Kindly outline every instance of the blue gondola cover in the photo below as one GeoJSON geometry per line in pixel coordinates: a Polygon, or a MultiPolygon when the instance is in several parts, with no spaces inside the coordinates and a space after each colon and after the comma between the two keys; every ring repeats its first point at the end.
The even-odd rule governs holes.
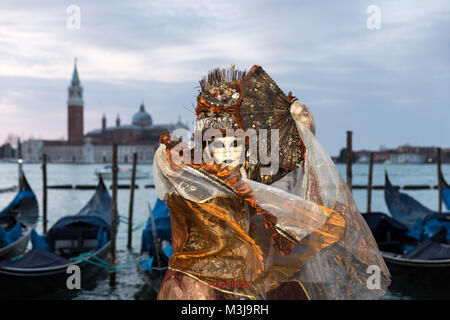
{"type": "Polygon", "coordinates": [[[142,269],[147,271],[151,273],[152,271],[152,266],[154,258],[153,256],[151,257],[150,257],[146,260],[141,263],[141,267],[142,269]]]}
{"type": "MultiPolygon", "coordinates": [[[[171,227],[170,220],[170,213],[165,201],[158,199],[157,200],[153,209],[152,212],[156,226],[156,233],[158,238],[162,240],[166,240],[171,241],[172,237],[171,227]]],[[[154,242],[152,230],[151,220],[149,219],[145,228],[142,235],[142,245],[141,252],[147,252],[151,255],[155,254],[154,242]]]]}
{"type": "Polygon", "coordinates": [[[27,225],[34,225],[37,223],[39,212],[38,204],[34,193],[29,185],[27,179],[23,173],[21,176],[21,187],[15,198],[11,201],[7,207],[0,211],[0,217],[9,215],[14,217],[17,221],[27,225]]]}
{"type": "Polygon", "coordinates": [[[442,198],[448,210],[450,210],[450,188],[444,188],[442,191],[442,198]]]}
{"type": "Polygon", "coordinates": [[[408,232],[409,236],[421,241],[427,240],[432,238],[435,236],[445,228],[447,231],[445,239],[450,240],[450,214],[443,214],[435,213],[428,216],[424,219],[418,219],[408,232]]]}
{"type": "Polygon", "coordinates": [[[26,268],[30,269],[47,267],[65,265],[70,263],[70,261],[64,258],[42,249],[36,249],[29,252],[20,257],[20,259],[5,261],[0,261],[0,267],[26,268]]]}
{"type": "Polygon", "coordinates": [[[98,250],[104,246],[108,241],[108,233],[107,229],[102,226],[102,227],[99,228],[97,238],[96,246],[96,250],[98,250]]]}
{"type": "Polygon", "coordinates": [[[89,201],[77,214],[70,216],[66,216],[60,219],[51,227],[46,236],[47,241],[51,246],[53,238],[58,238],[65,235],[70,237],[70,232],[74,233],[74,237],[78,233],[77,228],[81,228],[91,226],[91,232],[96,232],[97,240],[97,246],[101,243],[105,244],[108,240],[110,228],[111,199],[107,189],[104,185],[103,180],[100,178],[98,187],[95,193],[89,201]],[[103,234],[106,230],[106,235],[103,234]]]}
{"type": "Polygon", "coordinates": [[[173,254],[173,249],[172,245],[169,245],[163,248],[163,253],[167,256],[165,257],[170,258],[173,254]]]}
{"type": "Polygon", "coordinates": [[[19,191],[15,197],[9,204],[9,205],[0,212],[0,215],[4,215],[6,214],[16,207],[24,199],[31,198],[35,198],[35,195],[33,191],[29,190],[21,190],[23,191],[19,191]]]}
{"type": "Polygon", "coordinates": [[[20,225],[20,223],[16,223],[13,228],[8,231],[7,232],[4,228],[0,227],[0,248],[2,248],[14,242],[19,239],[22,235],[22,229],[20,225]]]}
{"type": "Polygon", "coordinates": [[[50,247],[46,240],[46,237],[43,235],[39,235],[34,228],[31,232],[30,236],[32,245],[32,250],[40,249],[45,250],[51,252],[50,247]]]}

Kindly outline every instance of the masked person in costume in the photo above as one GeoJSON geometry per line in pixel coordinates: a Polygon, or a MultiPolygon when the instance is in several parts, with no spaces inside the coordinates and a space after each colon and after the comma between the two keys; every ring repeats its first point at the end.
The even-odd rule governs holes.
{"type": "Polygon", "coordinates": [[[157,196],[166,202],[170,210],[174,251],[157,299],[373,299],[384,295],[390,282],[390,275],[369,229],[357,208],[352,195],[329,156],[316,140],[314,122],[310,110],[290,93],[286,95],[260,66],[253,66],[248,73],[239,71],[233,66],[229,69],[215,69],[201,80],[196,110],[196,133],[204,134],[214,129],[215,135],[206,135],[189,151],[179,149],[183,142],[170,134],[161,135],[161,145],[155,154],[154,175],[157,196]],[[257,132],[257,148],[249,136],[225,135],[230,132],[249,132],[251,128],[257,132]],[[268,170],[268,154],[276,155],[277,170],[268,170]],[[200,161],[193,161],[199,148],[204,150],[200,161]],[[177,153],[185,161],[173,161],[177,153]],[[265,145],[267,153],[258,151],[265,145]],[[262,135],[263,129],[270,132],[262,135]]]}

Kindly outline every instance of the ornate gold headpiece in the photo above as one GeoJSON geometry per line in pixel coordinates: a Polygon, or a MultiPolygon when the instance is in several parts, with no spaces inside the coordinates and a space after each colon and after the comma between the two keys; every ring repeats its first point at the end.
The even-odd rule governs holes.
{"type": "Polygon", "coordinates": [[[203,130],[210,128],[217,129],[235,129],[239,128],[237,119],[240,101],[241,83],[247,72],[235,69],[234,63],[229,69],[223,69],[217,68],[211,71],[199,81],[200,85],[200,91],[197,100],[196,115],[197,119],[196,124],[196,129],[203,130]]]}
{"type": "Polygon", "coordinates": [[[217,68],[209,72],[207,76],[204,77],[199,81],[201,89],[199,96],[204,99],[207,104],[218,107],[223,106],[231,106],[237,104],[240,96],[241,82],[245,76],[246,72],[235,69],[234,63],[229,69],[223,69],[217,68]]]}

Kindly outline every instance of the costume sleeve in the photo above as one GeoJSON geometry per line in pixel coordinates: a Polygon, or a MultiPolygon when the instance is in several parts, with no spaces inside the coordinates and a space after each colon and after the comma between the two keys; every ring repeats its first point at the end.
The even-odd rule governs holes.
{"type": "Polygon", "coordinates": [[[321,251],[309,259],[301,271],[298,279],[302,282],[313,299],[372,299],[384,295],[390,282],[390,275],[371,232],[365,221],[359,212],[351,193],[328,154],[317,141],[314,135],[304,121],[296,121],[298,131],[306,148],[306,153],[303,176],[300,194],[305,199],[336,212],[345,220],[345,234],[340,240],[321,251]],[[369,289],[368,283],[372,274],[368,270],[369,265],[379,271],[379,281],[375,281],[375,289],[369,289]]]}

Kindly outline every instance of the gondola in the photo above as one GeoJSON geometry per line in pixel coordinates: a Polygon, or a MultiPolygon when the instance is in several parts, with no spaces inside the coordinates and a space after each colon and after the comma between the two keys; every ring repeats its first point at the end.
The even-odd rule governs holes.
{"type": "Polygon", "coordinates": [[[9,298],[27,298],[46,295],[63,291],[68,292],[67,280],[70,275],[67,267],[74,265],[80,268],[81,289],[87,288],[93,276],[103,269],[98,267],[99,259],[105,259],[109,251],[109,236],[111,228],[110,222],[111,208],[111,199],[107,189],[104,184],[102,178],[99,178],[99,182],[95,193],[89,201],[76,215],[66,216],[58,220],[50,229],[45,236],[38,235],[35,231],[31,233],[31,238],[33,249],[19,258],[12,261],[0,261],[0,296],[5,296],[9,298]]]}
{"type": "Polygon", "coordinates": [[[441,184],[442,188],[442,199],[446,206],[449,211],[450,209],[450,187],[448,183],[446,181],[441,171],[439,171],[439,183],[441,184]]]}
{"type": "Polygon", "coordinates": [[[11,259],[23,253],[26,249],[30,236],[30,232],[37,222],[39,214],[39,210],[36,197],[27,180],[23,172],[21,174],[20,188],[15,198],[11,201],[9,205],[0,212],[0,261],[11,259]]]}
{"type": "Polygon", "coordinates": [[[434,235],[431,239],[419,240],[411,236],[410,229],[400,222],[383,213],[378,212],[362,214],[372,232],[392,277],[392,282],[390,288],[392,292],[400,292],[404,295],[407,295],[419,298],[435,298],[450,297],[448,294],[448,286],[450,286],[450,246],[447,241],[443,230],[434,235]]]}
{"type": "Polygon", "coordinates": [[[160,284],[168,268],[168,264],[169,260],[172,255],[172,237],[169,210],[165,202],[159,199],[158,198],[152,210],[150,207],[150,216],[146,226],[142,233],[141,256],[148,256],[148,259],[138,264],[138,267],[141,273],[144,274],[147,279],[147,285],[151,286],[154,292],[158,292],[160,284]]]}
{"type": "Polygon", "coordinates": [[[450,232],[450,214],[437,213],[425,207],[410,196],[400,192],[392,186],[386,172],[385,179],[385,200],[390,212],[391,216],[379,212],[362,214],[372,232],[384,259],[392,275],[392,283],[390,289],[394,291],[398,291],[411,296],[425,298],[430,297],[441,298],[449,294],[447,289],[450,284],[450,232]]]}
{"type": "Polygon", "coordinates": [[[418,219],[424,219],[428,215],[436,213],[423,205],[419,202],[407,194],[400,191],[391,184],[388,175],[387,170],[385,173],[385,186],[384,191],[385,201],[388,208],[389,212],[393,218],[405,225],[406,227],[411,228],[418,219]]]}

